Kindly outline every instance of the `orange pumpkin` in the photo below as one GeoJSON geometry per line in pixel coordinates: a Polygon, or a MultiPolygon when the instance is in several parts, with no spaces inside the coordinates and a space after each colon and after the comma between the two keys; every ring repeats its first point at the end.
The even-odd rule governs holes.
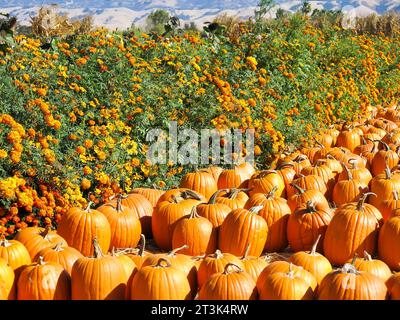
{"type": "Polygon", "coordinates": [[[22,266],[27,265],[31,263],[31,258],[29,253],[25,246],[20,242],[16,240],[0,239],[0,257],[6,260],[11,267],[15,270],[22,266]]]}
{"type": "Polygon", "coordinates": [[[372,160],[371,171],[374,177],[384,172],[387,166],[390,169],[394,168],[399,162],[399,156],[398,156],[396,151],[391,150],[390,148],[387,144],[380,140],[379,142],[384,145],[384,149],[377,152],[372,160]]]}
{"type": "Polygon", "coordinates": [[[0,258],[0,300],[14,300],[15,298],[15,284],[14,286],[15,275],[13,269],[4,258],[0,258]]]}
{"type": "Polygon", "coordinates": [[[135,211],[128,207],[122,205],[122,200],[125,196],[119,195],[116,203],[107,203],[97,208],[98,211],[102,212],[109,222],[111,233],[110,247],[123,248],[136,247],[139,242],[141,233],[142,232],[141,227],[140,221],[135,211]]]}
{"type": "Polygon", "coordinates": [[[248,243],[245,253],[241,259],[239,260],[241,261],[243,265],[243,269],[252,277],[255,283],[257,282],[258,278],[261,273],[268,265],[268,261],[264,258],[260,257],[250,256],[248,254],[248,250],[250,246],[248,243]]]}
{"type": "Polygon", "coordinates": [[[400,271],[400,253],[396,244],[400,243],[400,216],[393,216],[384,223],[380,231],[379,235],[378,244],[378,248],[379,258],[388,265],[390,269],[396,271],[400,271]]]}
{"type": "Polygon", "coordinates": [[[188,248],[183,249],[180,253],[194,256],[198,256],[204,254],[209,254],[215,251],[217,246],[217,235],[212,223],[207,219],[197,214],[197,207],[193,207],[190,215],[184,217],[177,221],[173,231],[172,242],[172,248],[180,247],[187,244],[188,248]]]}
{"type": "Polygon", "coordinates": [[[133,279],[130,290],[130,300],[189,300],[192,296],[190,285],[184,272],[176,268],[165,258],[160,258],[156,264],[152,265],[144,266],[139,270],[136,273],[133,279]]]}
{"type": "Polygon", "coordinates": [[[243,208],[245,204],[249,198],[245,191],[248,191],[248,189],[222,189],[220,193],[216,196],[215,201],[217,203],[223,204],[231,208],[231,210],[240,209],[238,208],[243,208]]]}
{"type": "MultiPolygon", "coordinates": [[[[311,250],[316,240],[320,235],[323,239],[328,226],[332,219],[333,215],[333,209],[323,207],[313,204],[310,200],[306,204],[298,208],[294,213],[289,216],[287,227],[287,234],[289,245],[294,252],[301,251],[307,251],[311,250]]],[[[322,252],[322,243],[317,247],[317,251],[322,252]]]]}
{"type": "Polygon", "coordinates": [[[24,245],[28,251],[32,260],[33,260],[39,251],[45,248],[54,246],[61,241],[64,245],[67,245],[66,239],[65,239],[59,234],[55,231],[50,230],[50,228],[29,227],[24,229],[23,229],[17,233],[14,239],[18,241],[24,245]]]}
{"type": "Polygon", "coordinates": [[[325,233],[324,246],[324,254],[333,265],[343,265],[356,254],[361,255],[365,251],[375,253],[378,234],[382,220],[383,220],[378,210],[374,207],[364,203],[369,193],[365,193],[357,203],[351,203],[344,205],[336,210],[334,215],[325,233]]]}
{"type": "Polygon", "coordinates": [[[346,264],[341,268],[333,271],[324,278],[321,283],[318,290],[318,300],[385,300],[387,295],[387,289],[384,281],[369,272],[359,271],[351,264],[346,264]]]}
{"type": "Polygon", "coordinates": [[[165,192],[165,191],[155,188],[135,188],[130,192],[140,194],[146,198],[151,204],[154,208],[155,207],[159,199],[165,192]]]}
{"type": "Polygon", "coordinates": [[[204,283],[199,292],[199,300],[255,300],[257,297],[257,293],[256,284],[252,277],[240,267],[232,263],[228,263],[222,273],[217,273],[213,275],[204,283]]]}
{"type": "Polygon", "coordinates": [[[380,278],[385,282],[391,277],[392,273],[388,266],[382,261],[377,259],[372,259],[371,255],[367,253],[369,252],[364,251],[364,257],[362,258],[358,258],[354,259],[354,266],[355,266],[357,270],[362,271],[368,272],[380,278]]]}
{"type": "Polygon", "coordinates": [[[125,298],[126,284],[126,272],[121,262],[117,257],[109,255],[104,255],[96,238],[93,241],[94,253],[94,257],[84,257],[80,258],[74,263],[71,274],[71,296],[72,300],[122,300],[125,298]]]}
{"type": "Polygon", "coordinates": [[[291,212],[295,212],[297,208],[305,204],[309,201],[311,201],[315,204],[329,209],[329,204],[323,193],[317,190],[312,189],[306,190],[302,188],[293,182],[292,181],[291,185],[296,192],[289,199],[288,197],[287,203],[291,210],[291,212]]]}
{"type": "Polygon", "coordinates": [[[308,190],[317,190],[324,194],[326,197],[328,189],[324,181],[321,177],[315,175],[311,175],[305,176],[301,174],[300,173],[300,177],[294,180],[287,190],[287,197],[289,198],[293,196],[296,192],[296,188],[293,185],[293,184],[298,186],[303,189],[308,190]]]}
{"type": "Polygon", "coordinates": [[[276,193],[277,196],[281,196],[285,188],[285,184],[284,181],[277,171],[273,170],[266,170],[253,175],[249,181],[249,187],[250,191],[249,192],[250,196],[257,193],[263,193],[265,194],[271,191],[275,187],[277,188],[276,193]]]}
{"type": "Polygon", "coordinates": [[[149,253],[145,251],[146,245],[146,239],[144,235],[145,234],[141,234],[141,238],[140,247],[136,252],[131,252],[127,253],[127,256],[131,259],[132,259],[136,266],[140,269],[146,257],[149,253]]]}
{"type": "Polygon", "coordinates": [[[223,171],[219,174],[217,185],[218,189],[224,189],[239,188],[243,182],[241,173],[236,169],[228,169],[223,171]]]}
{"type": "Polygon", "coordinates": [[[393,191],[400,191],[400,175],[397,173],[392,174],[389,168],[386,168],[384,173],[380,174],[376,176],[371,180],[370,187],[370,191],[376,195],[376,197],[371,197],[368,202],[375,207],[379,207],[381,202],[384,200],[394,199],[393,191]]]}
{"type": "Polygon", "coordinates": [[[36,263],[22,267],[18,280],[17,289],[18,300],[70,300],[71,294],[71,280],[69,275],[60,264],[53,262],[45,262],[42,257],[39,257],[39,261],[36,263]]]}
{"type": "Polygon", "coordinates": [[[205,170],[200,170],[192,173],[188,173],[182,177],[180,184],[180,188],[185,188],[193,190],[201,194],[208,200],[217,190],[217,184],[214,178],[211,173],[210,173],[205,170]]]}
{"type": "Polygon", "coordinates": [[[197,206],[197,213],[201,216],[207,219],[212,223],[213,227],[217,230],[223,222],[228,214],[230,213],[231,209],[228,205],[221,203],[216,203],[216,199],[221,192],[224,192],[224,190],[220,190],[216,191],[207,203],[202,203],[197,206]]]}
{"type": "Polygon", "coordinates": [[[219,231],[218,246],[220,250],[233,254],[237,256],[242,256],[245,252],[247,244],[250,244],[249,254],[255,256],[260,256],[264,248],[266,242],[268,230],[268,226],[265,220],[256,213],[263,208],[260,206],[248,209],[237,209],[232,211],[226,218],[222,224],[219,231]]]}
{"type": "Polygon", "coordinates": [[[93,239],[95,236],[102,251],[107,252],[110,246],[111,236],[111,231],[110,224],[104,214],[101,211],[90,209],[92,202],[89,203],[86,209],[72,208],[64,215],[58,225],[58,233],[66,239],[68,245],[78,250],[85,256],[89,256],[94,254],[94,248],[92,244],[93,239]]]}
{"type": "Polygon", "coordinates": [[[352,152],[357,146],[361,144],[361,142],[360,133],[355,131],[355,130],[348,128],[346,128],[340,132],[337,138],[336,145],[338,147],[344,147],[346,148],[352,152]]]}
{"type": "Polygon", "coordinates": [[[386,284],[388,289],[389,296],[391,300],[400,300],[400,272],[394,274],[387,280],[386,284]]]}

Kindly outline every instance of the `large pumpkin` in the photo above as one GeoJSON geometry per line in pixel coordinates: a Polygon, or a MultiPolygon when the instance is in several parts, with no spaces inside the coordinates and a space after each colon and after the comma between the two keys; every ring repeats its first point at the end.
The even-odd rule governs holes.
{"type": "Polygon", "coordinates": [[[198,215],[196,207],[193,207],[190,215],[184,217],[177,221],[173,231],[172,242],[172,247],[176,248],[187,244],[188,248],[183,249],[180,253],[192,256],[196,256],[213,253],[217,247],[217,234],[211,222],[207,219],[198,215]]]}
{"type": "Polygon", "coordinates": [[[139,242],[142,230],[140,221],[135,211],[129,207],[122,205],[122,200],[125,196],[119,195],[116,203],[107,203],[97,208],[97,210],[103,213],[107,219],[110,225],[111,234],[110,247],[121,248],[125,248],[136,247],[139,242]]]}
{"type": "Polygon", "coordinates": [[[183,176],[180,182],[180,187],[190,189],[195,191],[203,195],[207,200],[218,190],[217,184],[212,174],[204,170],[200,170],[192,173],[188,173],[183,176]]]}
{"type": "Polygon", "coordinates": [[[164,258],[160,258],[156,264],[145,266],[138,270],[134,276],[130,290],[130,300],[189,300],[192,296],[190,285],[185,273],[177,268],[172,266],[168,259],[164,258]]]}
{"type": "Polygon", "coordinates": [[[40,250],[35,259],[37,262],[40,256],[45,262],[53,262],[59,264],[71,275],[73,265],[78,259],[84,257],[79,251],[72,247],[64,246],[63,243],[59,243],[55,246],[46,248],[40,250]]]}
{"type": "Polygon", "coordinates": [[[71,280],[69,275],[65,269],[60,264],[53,262],[45,262],[42,257],[39,257],[39,261],[36,263],[22,267],[18,280],[17,291],[18,300],[70,300],[71,294],[71,280]]]}
{"type": "Polygon", "coordinates": [[[201,216],[209,220],[212,224],[216,232],[225,219],[227,215],[231,212],[231,208],[227,205],[222,203],[216,203],[216,199],[221,192],[225,192],[223,190],[219,190],[213,194],[208,203],[202,203],[197,206],[197,213],[201,216]]]}
{"type": "Polygon", "coordinates": [[[107,252],[110,246],[111,236],[111,231],[110,224],[105,215],[101,212],[90,208],[92,203],[89,202],[88,206],[84,209],[74,207],[69,210],[62,218],[58,226],[58,233],[65,238],[69,246],[73,247],[79,251],[85,256],[90,256],[94,254],[94,248],[92,244],[94,236],[96,237],[99,245],[103,252],[107,252]]]}
{"type": "Polygon", "coordinates": [[[386,284],[388,289],[389,296],[391,300],[400,300],[400,272],[394,274],[387,280],[386,284]]]}
{"type": "Polygon", "coordinates": [[[167,191],[161,198],[155,209],[152,220],[152,231],[154,240],[159,248],[165,250],[172,250],[172,237],[175,226],[178,220],[187,215],[189,215],[193,207],[200,203],[199,196],[191,193],[187,194],[183,192],[178,193],[179,196],[172,195],[171,197],[165,198],[169,200],[162,200],[163,197],[167,195],[167,191]]]}
{"type": "Polygon", "coordinates": [[[298,207],[299,207],[305,204],[310,201],[316,205],[324,206],[325,208],[329,208],[329,203],[323,193],[317,190],[313,189],[306,190],[302,188],[293,182],[292,181],[291,186],[295,189],[295,193],[288,198],[287,203],[293,213],[298,207]]]}
{"type": "Polygon", "coordinates": [[[268,252],[276,252],[284,250],[288,244],[286,232],[288,219],[291,213],[291,211],[285,199],[275,196],[276,187],[274,188],[266,195],[258,193],[250,197],[245,206],[245,210],[260,205],[264,207],[259,212],[259,216],[263,217],[267,224],[268,228],[267,239],[265,243],[264,250],[268,252]]]}
{"type": "Polygon", "coordinates": [[[313,274],[319,285],[322,280],[326,275],[332,271],[332,267],[329,261],[320,253],[316,252],[317,246],[321,238],[320,234],[317,239],[313,245],[310,251],[299,251],[295,253],[289,258],[289,262],[291,262],[296,265],[301,267],[313,274]]]}
{"type": "MultiPolygon", "coordinates": [[[[289,216],[287,227],[287,234],[289,245],[294,252],[301,251],[307,251],[311,250],[317,238],[321,235],[322,239],[324,238],[327,228],[333,217],[333,210],[322,206],[313,204],[310,200],[304,205],[299,207],[294,213],[289,216]]],[[[317,247],[317,251],[322,252],[322,243],[317,247]]]]}
{"type": "Polygon", "coordinates": [[[391,150],[389,146],[384,142],[382,141],[378,141],[383,144],[384,148],[384,149],[377,152],[374,157],[372,161],[371,170],[373,176],[383,173],[387,166],[390,169],[394,168],[399,162],[399,157],[396,151],[391,150]]]}
{"type": "Polygon", "coordinates": [[[250,243],[249,255],[260,256],[264,248],[266,242],[268,230],[268,226],[264,218],[258,215],[258,211],[262,209],[262,205],[248,209],[237,209],[232,211],[225,219],[220,228],[219,233],[218,246],[220,250],[239,256],[244,255],[247,245],[250,243]]]}
{"type": "Polygon", "coordinates": [[[372,259],[371,255],[366,252],[365,250],[363,258],[358,258],[354,259],[354,266],[355,266],[357,270],[362,271],[368,272],[380,278],[385,282],[391,277],[392,273],[388,266],[382,261],[377,259],[372,259]]]}
{"type": "Polygon", "coordinates": [[[296,194],[297,189],[293,186],[296,185],[305,190],[317,190],[324,194],[326,197],[328,189],[324,181],[321,177],[315,175],[311,175],[305,176],[301,174],[298,174],[299,178],[295,179],[292,184],[291,184],[287,190],[287,195],[288,199],[293,196],[293,195],[296,194]]]}
{"type": "Polygon", "coordinates": [[[215,199],[216,204],[217,203],[224,204],[231,208],[231,210],[240,209],[238,208],[243,208],[245,204],[249,198],[247,194],[245,192],[249,190],[247,189],[222,189],[218,194],[215,199]]]}
{"type": "Polygon", "coordinates": [[[386,168],[384,173],[379,174],[372,179],[370,183],[370,191],[376,194],[376,197],[370,197],[369,203],[376,207],[379,207],[381,202],[384,200],[394,199],[393,191],[400,191],[400,173],[391,173],[390,169],[386,168]]]}
{"type": "Polygon", "coordinates": [[[235,169],[228,169],[223,171],[219,174],[217,185],[218,189],[224,189],[239,188],[243,182],[241,173],[239,170],[235,169]]]}
{"type": "Polygon", "coordinates": [[[322,281],[318,290],[318,300],[385,300],[387,295],[387,289],[384,281],[369,272],[359,271],[351,264],[346,264],[341,268],[336,270],[327,275],[322,281]]]}
{"type": "Polygon", "coordinates": [[[394,216],[386,221],[383,225],[381,229],[379,234],[378,247],[379,258],[388,265],[391,269],[396,271],[400,271],[400,250],[397,249],[400,243],[400,216],[394,216]]]}
{"type": "Polygon", "coordinates": [[[262,171],[253,175],[249,181],[250,196],[257,193],[263,193],[265,194],[269,192],[274,188],[276,188],[276,193],[275,191],[276,196],[281,196],[285,189],[285,185],[284,181],[277,171],[273,170],[265,170],[267,171],[262,171]]]}
{"type": "Polygon", "coordinates": [[[66,246],[68,240],[63,238],[62,235],[57,233],[56,231],[50,230],[50,228],[29,227],[24,229],[23,229],[17,233],[14,239],[18,241],[24,245],[28,251],[32,260],[36,257],[37,253],[41,250],[48,247],[52,247],[61,241],[66,246]]]}
{"type": "Polygon", "coordinates": [[[257,293],[256,284],[252,277],[240,267],[232,263],[228,263],[222,273],[217,273],[213,275],[204,283],[199,292],[199,300],[255,300],[257,297],[257,293]]]}
{"type": "Polygon", "coordinates": [[[225,268],[228,263],[232,263],[242,268],[243,269],[244,267],[242,263],[239,258],[231,254],[227,253],[223,253],[218,249],[214,254],[208,255],[202,259],[198,268],[197,279],[198,286],[200,289],[203,285],[213,274],[223,272],[225,268]]]}
{"type": "Polygon", "coordinates": [[[15,284],[14,286],[15,275],[13,269],[4,258],[0,258],[0,300],[11,300],[15,299],[15,284]]]}
{"type": "Polygon", "coordinates": [[[25,246],[20,242],[15,240],[0,239],[0,257],[6,260],[11,267],[15,270],[22,266],[27,265],[31,263],[31,258],[29,253],[25,246]]]}
{"type": "Polygon", "coordinates": [[[371,253],[375,253],[378,234],[382,218],[378,210],[371,205],[364,203],[369,193],[365,193],[358,203],[352,203],[344,205],[336,210],[335,214],[327,228],[324,241],[324,254],[333,265],[342,265],[354,257],[355,254],[361,255],[366,251],[371,253]]]}
{"type": "Polygon", "coordinates": [[[104,255],[96,238],[92,242],[94,249],[94,255],[91,257],[84,257],[80,258],[74,263],[71,274],[71,298],[74,300],[122,300],[125,298],[126,284],[126,272],[122,264],[116,256],[104,255]]]}

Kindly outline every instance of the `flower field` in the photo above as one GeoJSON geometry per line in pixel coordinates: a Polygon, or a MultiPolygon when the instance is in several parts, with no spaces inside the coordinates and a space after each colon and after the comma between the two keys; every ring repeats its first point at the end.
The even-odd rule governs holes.
{"type": "Polygon", "coordinates": [[[8,280],[0,292],[0,298],[37,299],[200,299],[400,299],[400,277],[391,271],[400,271],[399,244],[400,177],[398,171],[400,138],[398,102],[400,95],[400,35],[360,34],[335,27],[317,28],[306,15],[294,15],[290,19],[273,21],[260,30],[257,24],[241,22],[235,32],[208,38],[195,31],[163,37],[133,32],[111,32],[101,29],[77,36],[55,39],[48,48],[37,38],[15,34],[15,46],[0,53],[0,256],[0,269],[8,280]],[[145,157],[149,148],[145,135],[153,128],[167,129],[169,121],[177,121],[180,128],[203,129],[255,129],[255,163],[197,168],[176,163],[154,164],[145,157]],[[46,266],[51,270],[51,281],[61,284],[38,293],[30,279],[46,266]],[[91,282],[94,257],[104,265],[98,276],[111,281],[91,282]],[[355,281],[356,291],[334,286],[346,276],[355,281]],[[138,244],[152,237],[153,251],[138,244]],[[297,290],[280,290],[291,281],[297,290]],[[19,251],[18,258],[11,258],[11,250],[19,251]]]}

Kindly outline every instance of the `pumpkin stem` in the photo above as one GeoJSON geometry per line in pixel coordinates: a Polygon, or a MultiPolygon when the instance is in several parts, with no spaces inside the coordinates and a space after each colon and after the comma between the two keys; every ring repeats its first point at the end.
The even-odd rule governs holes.
{"type": "Polygon", "coordinates": [[[0,239],[0,246],[3,247],[7,247],[11,246],[11,242],[10,244],[9,242],[4,236],[3,234],[1,241],[0,239]]]}
{"type": "Polygon", "coordinates": [[[286,167],[294,167],[294,164],[290,162],[282,162],[277,168],[277,170],[280,170],[286,167]]]}
{"type": "Polygon", "coordinates": [[[143,257],[144,255],[145,247],[146,243],[146,239],[144,234],[142,234],[140,235],[141,239],[141,242],[140,249],[138,253],[139,256],[143,257]]]}
{"type": "Polygon", "coordinates": [[[360,274],[359,272],[353,264],[346,263],[341,269],[340,269],[342,273],[352,273],[357,275],[360,274]]]}
{"type": "Polygon", "coordinates": [[[362,212],[363,208],[366,198],[370,195],[378,196],[375,193],[371,192],[367,192],[363,194],[360,198],[357,205],[357,210],[362,212]]]}
{"type": "Polygon", "coordinates": [[[365,250],[364,251],[364,260],[368,261],[372,261],[372,258],[370,254],[365,250]]]}
{"type": "Polygon", "coordinates": [[[206,255],[204,253],[203,255],[198,256],[194,256],[190,258],[192,259],[190,260],[197,261],[204,259],[206,255]]]}
{"type": "Polygon", "coordinates": [[[391,179],[391,171],[387,164],[386,165],[385,169],[384,172],[385,170],[386,179],[389,180],[391,179]]]}
{"type": "Polygon", "coordinates": [[[309,199],[306,203],[306,208],[307,206],[306,212],[308,213],[312,213],[317,211],[317,210],[314,203],[310,200],[309,199]]]}
{"type": "MultiPolygon", "coordinates": [[[[341,162],[342,166],[346,172],[348,179],[349,180],[353,180],[353,176],[349,168],[343,163],[342,164],[341,162]]],[[[354,169],[354,164],[353,167],[354,169]]]]}
{"type": "Polygon", "coordinates": [[[278,189],[278,187],[276,186],[274,186],[271,191],[270,191],[266,194],[266,198],[269,199],[273,198],[275,194],[278,189]]]}
{"type": "Polygon", "coordinates": [[[396,201],[399,200],[398,191],[397,190],[393,190],[393,194],[394,198],[396,201]]]}
{"type": "Polygon", "coordinates": [[[292,160],[295,162],[300,163],[300,162],[308,159],[308,157],[306,155],[302,154],[298,155],[295,159],[292,160]]]}
{"type": "Polygon", "coordinates": [[[181,193],[182,198],[186,200],[189,199],[202,200],[201,196],[194,191],[192,190],[186,190],[182,192],[181,193]]]}
{"type": "Polygon", "coordinates": [[[171,267],[171,264],[169,260],[165,258],[161,257],[163,258],[160,258],[155,266],[156,267],[171,267]],[[163,266],[162,264],[164,261],[165,265],[163,266]]]}
{"type": "Polygon", "coordinates": [[[84,211],[88,212],[89,214],[91,210],[90,206],[94,204],[95,203],[91,201],[90,200],[87,206],[84,211]]]}
{"type": "Polygon", "coordinates": [[[50,226],[46,226],[44,230],[41,234],[44,239],[47,239],[47,237],[51,229],[50,226]]]}
{"type": "Polygon", "coordinates": [[[317,247],[322,235],[320,234],[319,234],[311,249],[310,254],[310,255],[314,256],[316,255],[316,251],[317,247]]]}
{"type": "Polygon", "coordinates": [[[381,140],[377,140],[378,143],[380,143],[384,146],[386,150],[384,151],[390,151],[390,148],[388,144],[381,140]]]}
{"type": "Polygon", "coordinates": [[[59,252],[63,250],[64,243],[62,242],[58,242],[53,249],[54,251],[59,252]]]}
{"type": "Polygon", "coordinates": [[[123,196],[120,194],[117,199],[117,207],[116,209],[119,214],[122,210],[122,202],[123,196]]]}
{"type": "Polygon", "coordinates": [[[192,209],[190,214],[188,218],[191,219],[196,218],[200,218],[199,214],[197,212],[197,208],[195,205],[192,209]]]}
{"type": "Polygon", "coordinates": [[[38,265],[44,265],[45,263],[43,256],[39,256],[38,261],[38,265]]]}
{"type": "Polygon", "coordinates": [[[223,257],[223,256],[222,252],[218,249],[217,249],[214,254],[214,258],[217,259],[219,259],[223,257]]]}
{"type": "Polygon", "coordinates": [[[236,199],[236,198],[240,191],[238,190],[240,189],[232,188],[232,190],[231,188],[227,194],[227,197],[232,200],[236,199]]]}
{"type": "Polygon", "coordinates": [[[233,272],[237,272],[238,273],[243,272],[243,269],[241,268],[237,265],[233,263],[229,263],[225,266],[223,274],[229,274],[233,272]],[[234,269],[235,267],[236,271],[229,271],[229,269],[234,269]]]}
{"type": "Polygon", "coordinates": [[[268,175],[268,174],[275,173],[275,174],[277,173],[276,170],[266,170],[259,172],[259,173],[256,178],[261,179],[268,175]]]}
{"type": "Polygon", "coordinates": [[[227,192],[230,190],[228,189],[219,189],[221,190],[217,190],[210,198],[208,202],[208,204],[215,204],[216,199],[219,195],[220,194],[222,193],[220,192],[227,192]]]}
{"type": "Polygon", "coordinates": [[[255,206],[250,208],[249,210],[251,213],[258,214],[258,212],[264,208],[264,206],[260,205],[259,206],[255,206]]]}
{"type": "Polygon", "coordinates": [[[314,140],[317,145],[321,148],[323,149],[326,147],[314,137],[314,140]]]}
{"type": "Polygon", "coordinates": [[[357,162],[357,159],[352,158],[348,160],[348,162],[352,167],[352,169],[355,169],[355,166],[357,162]]]}
{"type": "Polygon", "coordinates": [[[176,204],[180,202],[178,198],[174,195],[171,196],[173,203],[177,203],[176,204]]]}
{"type": "Polygon", "coordinates": [[[182,246],[175,249],[174,249],[167,254],[167,256],[173,256],[179,251],[184,249],[188,249],[189,247],[189,246],[185,244],[185,245],[182,246]]]}
{"type": "Polygon", "coordinates": [[[291,182],[290,185],[297,190],[300,194],[304,194],[305,190],[306,189],[301,188],[300,186],[293,182],[291,182]]]}
{"type": "Polygon", "coordinates": [[[248,243],[245,250],[243,257],[242,256],[241,260],[245,260],[247,259],[250,247],[250,243],[248,243]]]}
{"type": "Polygon", "coordinates": [[[103,257],[103,254],[99,244],[98,241],[97,237],[96,236],[93,240],[94,252],[94,256],[95,258],[99,258],[103,257]]]}

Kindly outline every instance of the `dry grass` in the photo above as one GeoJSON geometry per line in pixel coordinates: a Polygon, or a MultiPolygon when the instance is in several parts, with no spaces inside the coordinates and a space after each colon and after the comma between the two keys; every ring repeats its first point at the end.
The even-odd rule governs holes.
{"type": "Polygon", "coordinates": [[[213,23],[217,23],[225,27],[225,35],[229,37],[233,42],[239,38],[241,34],[241,26],[244,22],[239,18],[237,16],[233,16],[226,13],[225,13],[216,17],[213,21],[213,23]]]}
{"type": "Polygon", "coordinates": [[[79,20],[70,21],[67,15],[62,15],[57,12],[57,5],[53,5],[48,7],[41,7],[38,12],[38,15],[34,17],[31,17],[31,26],[33,34],[46,37],[78,34],[87,33],[92,29],[93,25],[93,17],[87,16],[79,20]]]}
{"type": "Polygon", "coordinates": [[[400,29],[400,13],[394,12],[389,12],[381,16],[374,14],[363,18],[359,17],[356,20],[356,30],[358,34],[368,33],[371,34],[383,34],[387,36],[393,36],[399,33],[400,29]]]}

